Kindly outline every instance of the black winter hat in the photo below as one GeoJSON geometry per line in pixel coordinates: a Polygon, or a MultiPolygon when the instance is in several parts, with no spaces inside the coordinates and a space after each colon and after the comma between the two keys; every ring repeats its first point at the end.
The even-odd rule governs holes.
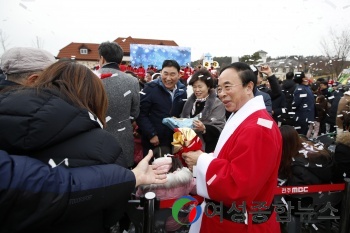
{"type": "Polygon", "coordinates": [[[302,79],[306,77],[305,76],[304,72],[295,72],[294,79],[293,77],[294,82],[299,83],[297,84],[301,84],[302,83],[302,79]]]}

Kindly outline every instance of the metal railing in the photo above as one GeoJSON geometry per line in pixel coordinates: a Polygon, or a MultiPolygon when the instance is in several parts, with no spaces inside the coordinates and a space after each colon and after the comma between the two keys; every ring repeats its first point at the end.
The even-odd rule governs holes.
{"type": "MultiPolygon", "coordinates": [[[[298,186],[277,187],[275,194],[277,195],[286,194],[290,195],[297,194],[303,194],[319,192],[342,191],[343,193],[343,197],[341,203],[341,213],[340,220],[339,233],[349,233],[350,231],[350,179],[345,177],[345,183],[343,184],[314,185],[298,186]],[[288,189],[290,192],[286,193],[288,189]]],[[[145,199],[143,205],[144,208],[143,213],[143,222],[142,233],[154,233],[155,218],[156,202],[156,196],[154,192],[149,192],[145,194],[145,199]]]]}

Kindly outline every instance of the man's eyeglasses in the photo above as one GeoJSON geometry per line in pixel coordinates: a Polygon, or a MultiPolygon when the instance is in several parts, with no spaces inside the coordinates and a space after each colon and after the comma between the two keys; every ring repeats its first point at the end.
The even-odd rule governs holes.
{"type": "Polygon", "coordinates": [[[222,88],[223,87],[219,87],[218,86],[217,91],[218,94],[222,93],[222,92],[224,88],[225,92],[227,92],[231,91],[233,87],[240,85],[244,85],[241,83],[240,84],[226,85],[222,88]]]}

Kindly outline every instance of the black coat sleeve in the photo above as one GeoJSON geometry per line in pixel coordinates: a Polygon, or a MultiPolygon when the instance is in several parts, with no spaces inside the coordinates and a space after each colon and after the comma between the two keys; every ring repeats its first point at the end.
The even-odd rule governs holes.
{"type": "Polygon", "coordinates": [[[221,132],[215,127],[211,125],[206,125],[206,132],[207,133],[203,134],[203,138],[206,143],[205,151],[206,153],[210,153],[214,151],[219,137],[221,132]]]}
{"type": "Polygon", "coordinates": [[[268,93],[270,96],[272,100],[273,100],[278,97],[282,94],[282,89],[278,82],[278,81],[275,75],[273,75],[267,78],[269,82],[270,86],[270,89],[268,93]]]}

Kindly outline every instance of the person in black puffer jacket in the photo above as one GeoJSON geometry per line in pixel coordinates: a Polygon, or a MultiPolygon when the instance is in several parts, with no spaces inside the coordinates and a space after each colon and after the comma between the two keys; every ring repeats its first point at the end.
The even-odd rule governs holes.
{"type": "MultiPolygon", "coordinates": [[[[48,67],[36,80],[33,87],[20,87],[0,93],[0,149],[12,154],[31,156],[53,166],[62,162],[70,167],[78,167],[90,165],[109,164],[117,164],[125,167],[126,163],[120,159],[121,147],[113,136],[102,128],[106,125],[105,118],[107,107],[107,96],[101,81],[94,73],[85,66],[69,60],[61,60],[48,67]]],[[[53,227],[45,232],[103,232],[104,227],[108,228],[115,223],[122,212],[129,198],[130,192],[124,194],[124,199],[118,203],[119,211],[112,210],[91,214],[79,222],[68,222],[53,227]]]]}
{"type": "Polygon", "coordinates": [[[334,154],[335,167],[333,177],[333,181],[336,183],[342,183],[344,182],[344,178],[350,178],[350,132],[342,132],[338,134],[337,133],[336,142],[336,146],[334,154]]]}
{"type": "Polygon", "coordinates": [[[287,113],[294,112],[292,109],[292,103],[294,98],[293,95],[294,92],[297,84],[293,81],[294,73],[292,72],[288,72],[286,75],[286,81],[285,79],[282,83],[282,93],[284,94],[285,98],[285,103],[286,107],[285,111],[282,115],[283,120],[282,121],[282,125],[294,125],[293,114],[289,114],[287,113]]]}
{"type": "Polygon", "coordinates": [[[285,180],[284,185],[292,186],[316,184],[326,184],[331,183],[333,161],[329,152],[323,147],[322,143],[314,143],[302,137],[300,137],[294,127],[288,125],[284,125],[280,127],[283,140],[283,146],[281,163],[279,171],[279,178],[285,180]]]}
{"type": "Polygon", "coordinates": [[[337,112],[339,103],[341,99],[344,95],[344,93],[348,91],[349,89],[349,87],[343,85],[339,85],[336,91],[333,92],[334,98],[331,106],[329,109],[329,113],[326,118],[326,124],[327,122],[330,126],[329,132],[335,132],[337,131],[335,127],[336,126],[337,112]]]}
{"type": "MultiPolygon", "coordinates": [[[[283,140],[282,155],[278,178],[279,180],[279,186],[298,186],[322,184],[330,184],[332,176],[333,162],[331,155],[324,147],[322,143],[314,143],[308,140],[304,137],[300,137],[293,126],[283,125],[280,128],[283,140]]],[[[291,208],[292,216],[298,216],[297,212],[302,210],[299,206],[305,207],[313,205],[313,198],[308,194],[303,194],[301,195],[284,195],[285,201],[290,202],[292,207],[291,208]]],[[[323,222],[319,222],[314,225],[318,228],[318,232],[327,232],[327,231],[323,222]]],[[[281,223],[283,229],[285,224],[281,223]]],[[[286,223],[288,227],[290,223],[286,223]]],[[[291,223],[293,226],[293,220],[291,223]]]]}

